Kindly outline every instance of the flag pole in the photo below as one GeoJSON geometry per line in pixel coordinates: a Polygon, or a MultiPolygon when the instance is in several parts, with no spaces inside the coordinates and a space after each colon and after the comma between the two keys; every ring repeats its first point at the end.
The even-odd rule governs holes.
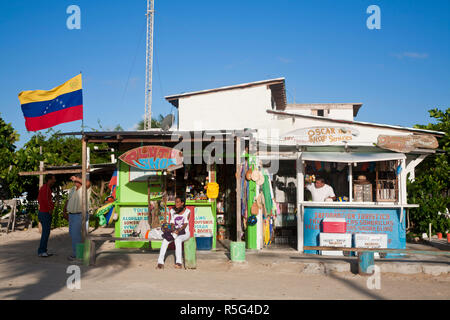
{"type": "MultiPolygon", "coordinates": [[[[81,131],[81,132],[84,137],[84,104],[83,107],[83,114],[82,118],[81,131]]],[[[80,71],[80,75],[82,75],[82,71],[80,71]]]]}

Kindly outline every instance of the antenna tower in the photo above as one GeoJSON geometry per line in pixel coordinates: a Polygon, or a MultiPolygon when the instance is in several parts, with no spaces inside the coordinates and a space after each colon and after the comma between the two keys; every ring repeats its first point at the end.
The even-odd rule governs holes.
{"type": "Polygon", "coordinates": [[[146,76],[145,109],[144,130],[148,130],[151,129],[152,99],[152,80],[153,58],[153,42],[154,20],[154,0],[147,0],[147,14],[146,12],[147,20],[147,33],[146,56],[146,76]]]}

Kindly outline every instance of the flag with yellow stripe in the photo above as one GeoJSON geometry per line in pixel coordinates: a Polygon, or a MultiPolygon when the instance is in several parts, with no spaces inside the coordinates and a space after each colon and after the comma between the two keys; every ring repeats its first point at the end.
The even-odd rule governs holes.
{"type": "Polygon", "coordinates": [[[56,88],[46,91],[42,90],[24,91],[18,95],[25,120],[26,127],[28,131],[36,131],[49,128],[59,124],[83,119],[82,79],[81,73],[56,88]]]}

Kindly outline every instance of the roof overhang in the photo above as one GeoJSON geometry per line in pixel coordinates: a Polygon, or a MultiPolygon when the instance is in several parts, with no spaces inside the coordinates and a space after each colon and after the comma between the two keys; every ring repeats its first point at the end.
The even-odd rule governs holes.
{"type": "Polygon", "coordinates": [[[405,127],[392,125],[372,123],[366,122],[345,120],[328,118],[319,116],[305,115],[301,115],[299,114],[280,111],[266,110],[267,113],[272,114],[289,117],[302,118],[313,119],[330,122],[337,123],[341,123],[345,124],[367,126],[367,127],[384,128],[393,129],[410,132],[424,133],[440,137],[441,136],[445,136],[445,132],[436,131],[421,129],[405,127]]]}

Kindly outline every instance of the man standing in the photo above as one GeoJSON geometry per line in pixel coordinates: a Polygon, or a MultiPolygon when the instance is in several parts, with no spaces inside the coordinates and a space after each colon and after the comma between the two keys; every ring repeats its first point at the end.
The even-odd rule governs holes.
{"type": "Polygon", "coordinates": [[[38,198],[39,208],[38,219],[42,226],[42,231],[41,236],[40,245],[38,249],[38,257],[48,257],[52,255],[47,252],[47,245],[50,233],[52,218],[52,214],[54,207],[54,203],[52,199],[52,194],[51,187],[55,184],[56,180],[55,175],[50,174],[45,177],[46,183],[41,187],[39,191],[38,198]]]}
{"type": "MultiPolygon", "coordinates": [[[[71,237],[72,243],[72,255],[68,257],[68,260],[72,261],[76,259],[76,245],[82,242],[82,182],[81,175],[76,175],[69,178],[76,185],[70,189],[68,195],[68,199],[65,205],[63,213],[65,218],[69,220],[69,233],[71,237]]],[[[89,201],[91,192],[90,185],[91,185],[89,180],[87,180],[86,185],[88,191],[87,195],[88,209],[89,207],[89,201]]],[[[86,232],[88,231],[89,221],[89,216],[87,213],[86,220],[86,232]]]]}
{"type": "Polygon", "coordinates": [[[317,177],[314,184],[310,183],[305,186],[311,193],[313,202],[324,202],[328,200],[326,199],[330,199],[335,200],[336,198],[332,187],[326,184],[324,179],[320,177],[317,177]]]}

